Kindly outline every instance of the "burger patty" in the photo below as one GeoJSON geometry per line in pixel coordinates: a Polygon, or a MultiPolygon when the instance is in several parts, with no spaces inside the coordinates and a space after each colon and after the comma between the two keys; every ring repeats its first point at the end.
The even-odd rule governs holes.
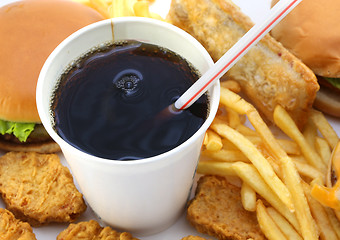
{"type": "Polygon", "coordinates": [[[0,133],[0,140],[3,140],[8,141],[13,143],[22,144],[40,143],[44,142],[48,142],[52,141],[51,137],[50,137],[45,129],[42,124],[36,124],[34,129],[27,139],[26,142],[20,142],[18,138],[12,134],[7,134],[1,135],[0,133]]]}
{"type": "MultiPolygon", "coordinates": [[[[328,81],[323,77],[319,76],[317,76],[318,82],[320,86],[320,87],[325,88],[331,89],[334,92],[340,94],[340,88],[338,88],[334,86],[328,81]]],[[[339,80],[340,82],[340,79],[339,80]]]]}

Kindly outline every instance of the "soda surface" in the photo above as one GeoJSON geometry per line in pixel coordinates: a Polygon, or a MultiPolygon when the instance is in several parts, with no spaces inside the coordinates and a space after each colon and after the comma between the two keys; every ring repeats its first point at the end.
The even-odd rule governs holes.
{"type": "Polygon", "coordinates": [[[200,127],[204,122],[208,114],[208,98],[205,94],[189,108],[177,113],[164,116],[161,113],[189,88],[199,77],[199,73],[193,66],[180,56],[167,49],[162,48],[155,45],[134,41],[123,41],[125,42],[106,44],[90,52],[73,63],[62,75],[53,96],[52,105],[55,131],[66,141],[75,147],[89,154],[104,158],[115,160],[135,160],[154,156],[169,151],[189,139],[200,127]]]}

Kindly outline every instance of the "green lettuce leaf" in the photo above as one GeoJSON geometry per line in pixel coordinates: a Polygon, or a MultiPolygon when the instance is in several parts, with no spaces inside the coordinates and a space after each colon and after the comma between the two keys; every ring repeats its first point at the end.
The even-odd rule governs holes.
{"type": "Polygon", "coordinates": [[[35,125],[35,123],[24,123],[14,122],[2,120],[0,118],[0,134],[4,135],[5,134],[12,134],[18,138],[20,142],[25,142],[30,134],[34,129],[35,125]]]}
{"type": "Polygon", "coordinates": [[[340,78],[331,78],[325,77],[326,80],[335,87],[340,89],[340,78]]]}

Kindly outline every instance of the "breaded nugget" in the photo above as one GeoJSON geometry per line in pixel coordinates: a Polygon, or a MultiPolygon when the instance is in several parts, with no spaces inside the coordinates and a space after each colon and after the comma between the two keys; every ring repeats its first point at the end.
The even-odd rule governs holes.
{"type": "Polygon", "coordinates": [[[190,235],[188,236],[187,236],[181,239],[182,240],[205,240],[207,239],[197,236],[190,235]]]}
{"type": "Polygon", "coordinates": [[[94,220],[91,220],[87,222],[82,222],[75,224],[70,224],[67,229],[63,231],[57,236],[57,240],[75,240],[80,239],[103,240],[137,240],[139,239],[133,237],[130,233],[124,232],[118,232],[114,230],[109,227],[104,227],[106,228],[101,227],[98,222],[94,220]]]}
{"type": "Polygon", "coordinates": [[[87,209],[82,195],[76,188],[73,181],[73,177],[67,167],[63,166],[60,162],[58,155],[54,154],[42,154],[31,152],[10,152],[0,157],[0,192],[7,207],[17,218],[28,222],[33,226],[37,226],[51,222],[69,222],[73,221],[82,213],[87,209]]]}
{"type": "MultiPolygon", "coordinates": [[[[308,112],[312,105],[319,87],[317,80],[313,72],[287,50],[282,45],[267,34],[260,42],[256,45],[228,71],[225,77],[239,82],[243,90],[254,104],[269,120],[273,120],[273,109],[279,104],[287,110],[301,128],[306,121],[308,112]]],[[[207,50],[215,61],[216,61],[236,43],[253,25],[249,17],[242,13],[239,7],[234,4],[231,0],[172,0],[171,6],[168,18],[175,25],[185,30],[197,39],[207,50]]]]}
{"type": "Polygon", "coordinates": [[[241,201],[240,188],[237,187],[229,183],[225,178],[216,176],[207,176],[200,177],[197,187],[195,197],[190,203],[187,210],[187,220],[200,232],[208,234],[217,238],[220,240],[246,240],[250,238],[255,240],[266,239],[261,230],[256,217],[256,213],[247,211],[243,207],[241,201]]]}
{"type": "Polygon", "coordinates": [[[20,221],[21,220],[16,219],[14,215],[9,211],[5,209],[0,208],[0,240],[12,240],[16,239],[21,240],[36,240],[35,234],[33,232],[31,227],[28,223],[20,221]]]}

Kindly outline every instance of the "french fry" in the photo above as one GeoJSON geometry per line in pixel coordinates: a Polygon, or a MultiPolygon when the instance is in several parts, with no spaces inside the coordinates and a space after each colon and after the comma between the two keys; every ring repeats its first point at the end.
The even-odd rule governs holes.
{"type": "Polygon", "coordinates": [[[238,113],[231,109],[226,109],[228,118],[228,125],[233,128],[235,129],[237,126],[241,125],[241,121],[238,113]]]}
{"type": "Polygon", "coordinates": [[[320,137],[316,137],[315,142],[315,148],[317,152],[322,159],[327,166],[329,161],[329,160],[331,156],[331,150],[329,145],[325,139],[320,137]]]}
{"type": "Polygon", "coordinates": [[[322,179],[323,182],[325,182],[325,175],[312,166],[306,163],[301,162],[297,161],[293,161],[297,170],[300,174],[301,175],[307,177],[312,180],[318,178],[322,179]]]}
{"type": "Polygon", "coordinates": [[[279,164],[275,161],[273,157],[269,156],[266,157],[267,160],[273,168],[275,172],[279,177],[280,179],[284,179],[283,178],[282,170],[279,164]]]}
{"type": "Polygon", "coordinates": [[[268,207],[267,210],[268,214],[273,220],[286,237],[290,240],[302,240],[302,238],[299,234],[287,220],[276,210],[272,207],[268,207]]]}
{"type": "Polygon", "coordinates": [[[268,213],[265,206],[264,205],[261,200],[258,200],[257,203],[256,208],[257,218],[261,229],[265,236],[270,240],[288,240],[280,229],[275,223],[268,213]]]}
{"type": "Polygon", "coordinates": [[[236,81],[232,80],[228,80],[224,81],[221,81],[220,85],[222,86],[220,87],[226,88],[234,92],[234,93],[238,93],[241,92],[241,88],[240,84],[236,81]]]}
{"type": "Polygon", "coordinates": [[[154,13],[149,10],[150,3],[154,2],[154,0],[72,0],[82,4],[90,7],[96,10],[106,18],[111,18],[129,16],[135,16],[152,18],[160,20],[165,21],[159,14],[154,13]]]}
{"type": "Polygon", "coordinates": [[[302,153],[310,164],[318,169],[323,173],[325,174],[327,170],[326,166],[321,158],[316,152],[308,143],[305,139],[302,133],[301,133],[296,125],[293,120],[286,111],[285,109],[280,106],[277,106],[274,111],[274,121],[280,129],[284,132],[298,144],[302,153]]]}
{"type": "Polygon", "coordinates": [[[233,150],[228,150],[222,149],[219,151],[212,152],[210,151],[204,150],[201,152],[202,156],[208,157],[213,159],[216,160],[226,162],[233,162],[237,161],[250,162],[249,160],[242,152],[233,150]]]}
{"type": "Polygon", "coordinates": [[[150,4],[150,1],[148,0],[140,0],[134,3],[133,8],[135,15],[135,16],[142,17],[147,17],[156,19],[164,21],[164,19],[159,15],[155,13],[151,12],[150,12],[149,8],[150,4]]]}
{"type": "Polygon", "coordinates": [[[259,136],[257,132],[254,130],[244,125],[239,125],[235,127],[236,130],[242,134],[246,136],[252,136],[256,137],[259,136]]]}
{"type": "Polygon", "coordinates": [[[307,164],[309,163],[305,160],[304,156],[300,155],[292,155],[288,156],[293,160],[294,163],[295,161],[301,163],[307,164]]]}
{"type": "Polygon", "coordinates": [[[206,132],[207,138],[207,143],[205,145],[207,150],[215,152],[221,150],[223,146],[221,137],[213,131],[208,129],[206,132]]]}
{"type": "Polygon", "coordinates": [[[133,6],[134,11],[136,15],[136,16],[147,17],[151,17],[149,9],[149,2],[147,1],[139,0],[141,1],[137,1],[133,6]]]}
{"type": "Polygon", "coordinates": [[[111,18],[129,16],[135,16],[134,10],[133,7],[137,0],[112,0],[112,3],[110,7],[110,16],[111,18]]]}
{"type": "Polygon", "coordinates": [[[90,0],[90,2],[94,9],[96,10],[106,18],[110,18],[109,7],[109,6],[105,0],[90,0]]]}
{"type": "Polygon", "coordinates": [[[311,118],[314,123],[320,132],[324,137],[327,141],[333,150],[339,140],[339,137],[338,137],[336,132],[335,131],[329,123],[325,117],[322,113],[316,110],[312,110],[311,113],[311,118]]]}
{"type": "Polygon", "coordinates": [[[314,148],[316,136],[317,136],[317,129],[313,121],[309,118],[304,128],[302,133],[306,141],[312,149],[313,148],[314,148]]]}
{"type": "Polygon", "coordinates": [[[223,138],[222,139],[223,149],[227,150],[231,150],[238,151],[240,150],[232,143],[227,139],[223,138]]]}
{"type": "Polygon", "coordinates": [[[224,162],[203,161],[202,161],[199,161],[197,168],[197,173],[203,174],[207,174],[223,176],[237,176],[234,171],[234,169],[232,165],[232,163],[224,162]]]}
{"type": "Polygon", "coordinates": [[[339,240],[340,238],[340,222],[337,218],[334,211],[332,211],[334,210],[328,207],[324,207],[325,211],[332,226],[339,240]]]}
{"type": "Polygon", "coordinates": [[[237,176],[238,176],[245,182],[261,196],[276,209],[290,222],[295,229],[299,230],[299,224],[296,217],[288,208],[278,197],[274,192],[267,184],[263,179],[254,166],[250,164],[240,162],[232,163],[232,168],[237,176]]]}
{"type": "Polygon", "coordinates": [[[246,114],[250,122],[256,130],[255,131],[241,124],[236,130],[240,132],[245,135],[250,135],[250,133],[255,136],[261,136],[261,137],[265,144],[272,152],[277,158],[286,157],[286,152],[281,148],[279,144],[275,144],[276,140],[268,127],[263,120],[258,112],[254,107],[254,106],[247,102],[238,95],[232,92],[227,89],[221,88],[221,104],[222,104],[232,109],[240,114],[246,114]]]}
{"type": "Polygon", "coordinates": [[[244,208],[245,209],[248,211],[250,211],[254,212],[256,209],[256,193],[247,183],[243,182],[241,188],[241,201],[244,208]]]}
{"type": "Polygon", "coordinates": [[[242,135],[235,130],[231,128],[225,124],[221,123],[213,122],[211,128],[217,132],[218,134],[227,139],[236,145],[247,158],[252,162],[266,182],[279,197],[286,205],[291,211],[294,211],[294,205],[293,205],[290,193],[287,188],[275,173],[272,167],[255,146],[248,140],[242,135]]]}
{"type": "Polygon", "coordinates": [[[222,87],[220,89],[221,94],[220,95],[220,103],[225,106],[231,109],[242,115],[246,114],[248,111],[252,111],[254,107],[243,99],[240,96],[226,88],[222,87]]]}
{"type": "Polygon", "coordinates": [[[277,141],[282,148],[287,154],[300,155],[301,153],[299,148],[297,144],[293,141],[286,139],[277,139],[277,141]]]}
{"type": "Polygon", "coordinates": [[[263,142],[260,136],[256,135],[247,135],[243,134],[247,139],[255,145],[259,145],[263,144],[263,142]]]}
{"type": "Polygon", "coordinates": [[[204,136],[203,143],[203,145],[207,145],[208,141],[208,136],[207,131],[204,136]]]}
{"type": "Polygon", "coordinates": [[[321,204],[313,198],[312,197],[310,193],[310,186],[306,183],[304,183],[303,186],[308,202],[312,211],[313,216],[320,232],[320,238],[324,240],[334,240],[338,239],[336,234],[330,221],[325,210],[321,204]]]}
{"type": "Polygon", "coordinates": [[[215,116],[215,119],[217,119],[224,122],[228,122],[229,121],[228,118],[226,107],[225,109],[223,106],[219,105],[219,107],[215,116]]]}
{"type": "Polygon", "coordinates": [[[296,216],[298,220],[300,228],[298,229],[296,228],[301,235],[305,239],[318,239],[318,231],[314,222],[304,191],[302,184],[302,181],[298,173],[292,160],[288,156],[281,161],[282,170],[284,173],[284,179],[286,184],[292,195],[292,199],[293,199],[296,211],[296,216]]]}

